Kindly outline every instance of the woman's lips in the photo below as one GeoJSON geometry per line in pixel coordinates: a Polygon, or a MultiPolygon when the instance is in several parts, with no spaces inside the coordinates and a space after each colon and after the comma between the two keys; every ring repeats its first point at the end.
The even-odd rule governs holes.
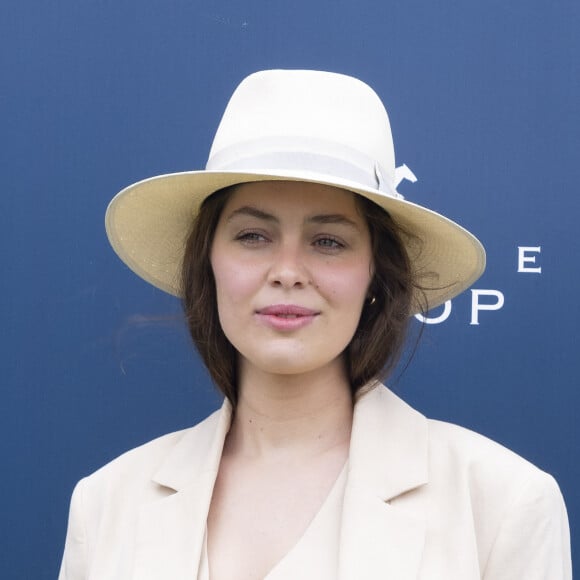
{"type": "Polygon", "coordinates": [[[279,305],[271,305],[256,311],[256,315],[261,322],[277,330],[288,331],[299,329],[311,323],[320,312],[302,306],[281,304],[279,305]]]}

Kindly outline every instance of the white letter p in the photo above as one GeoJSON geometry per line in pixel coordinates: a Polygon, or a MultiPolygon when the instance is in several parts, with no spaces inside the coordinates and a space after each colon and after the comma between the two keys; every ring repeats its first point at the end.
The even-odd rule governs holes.
{"type": "Polygon", "coordinates": [[[478,325],[479,323],[478,316],[480,311],[484,310],[491,311],[498,310],[502,308],[504,304],[504,296],[502,292],[497,290],[472,289],[471,321],[469,325],[478,325]],[[492,296],[496,298],[496,303],[489,303],[479,304],[479,296],[492,296]]]}

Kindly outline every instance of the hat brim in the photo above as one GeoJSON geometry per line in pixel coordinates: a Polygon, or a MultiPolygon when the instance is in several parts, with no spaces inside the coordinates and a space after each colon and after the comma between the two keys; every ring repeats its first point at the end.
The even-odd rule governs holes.
{"type": "Polygon", "coordinates": [[[302,171],[294,172],[286,170],[282,171],[255,172],[193,171],[161,175],[140,181],[124,189],[115,196],[108,206],[105,219],[107,235],[114,250],[130,269],[149,283],[172,295],[181,296],[181,271],[185,244],[191,228],[192,221],[204,200],[213,193],[228,186],[250,182],[281,180],[318,183],[348,190],[367,198],[384,208],[398,224],[414,236],[419,243],[407,242],[407,250],[424,291],[428,308],[434,308],[468,288],[482,274],[485,267],[485,251],[480,242],[469,232],[451,220],[431,210],[370,188],[364,188],[357,183],[322,174],[302,171]]]}

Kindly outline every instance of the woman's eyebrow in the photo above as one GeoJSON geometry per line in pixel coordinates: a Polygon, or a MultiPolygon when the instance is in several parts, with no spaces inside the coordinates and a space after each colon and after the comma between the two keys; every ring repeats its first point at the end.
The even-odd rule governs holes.
{"type": "Polygon", "coordinates": [[[359,225],[354,221],[342,214],[319,214],[312,216],[308,217],[305,221],[309,223],[320,224],[338,224],[347,226],[352,227],[358,230],[360,229],[359,225]]]}
{"type": "Polygon", "coordinates": [[[227,218],[227,222],[229,222],[239,215],[243,215],[253,217],[260,219],[278,223],[280,221],[275,216],[257,208],[252,206],[242,206],[231,213],[227,218]]]}

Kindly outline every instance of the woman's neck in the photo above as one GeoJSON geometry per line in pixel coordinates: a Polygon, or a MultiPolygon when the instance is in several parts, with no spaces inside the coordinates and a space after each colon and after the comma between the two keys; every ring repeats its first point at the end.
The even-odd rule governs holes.
{"type": "Polygon", "coordinates": [[[243,369],[239,390],[239,396],[234,418],[226,443],[225,453],[255,459],[267,459],[272,456],[279,460],[286,458],[292,460],[301,457],[313,457],[341,446],[348,448],[352,423],[353,404],[350,390],[342,365],[333,365],[329,368],[302,375],[271,375],[252,369],[243,369]]]}

